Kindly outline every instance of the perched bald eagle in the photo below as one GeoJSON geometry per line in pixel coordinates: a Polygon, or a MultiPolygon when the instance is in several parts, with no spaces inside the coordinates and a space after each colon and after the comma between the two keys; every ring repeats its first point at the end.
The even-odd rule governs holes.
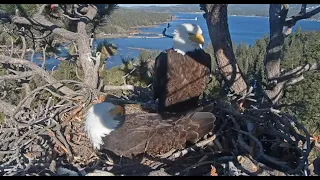
{"type": "Polygon", "coordinates": [[[155,60],[153,87],[153,100],[159,99],[158,110],[160,114],[167,112],[183,112],[196,107],[200,96],[204,91],[210,79],[211,67],[211,57],[202,49],[204,42],[201,29],[198,25],[186,23],[184,24],[178,25],[173,34],[173,48],[165,50],[158,55],[155,60]]]}
{"type": "Polygon", "coordinates": [[[208,106],[200,108],[192,112],[190,111],[183,116],[178,118],[172,118],[164,121],[161,116],[155,113],[137,114],[133,114],[123,115],[124,111],[122,107],[108,102],[101,102],[103,103],[98,103],[89,108],[85,117],[85,130],[95,149],[100,150],[106,149],[119,156],[130,158],[140,154],[146,153],[152,156],[164,154],[174,149],[177,150],[185,147],[186,142],[194,143],[213,130],[214,126],[215,116],[209,112],[204,112],[208,110],[208,106]]]}

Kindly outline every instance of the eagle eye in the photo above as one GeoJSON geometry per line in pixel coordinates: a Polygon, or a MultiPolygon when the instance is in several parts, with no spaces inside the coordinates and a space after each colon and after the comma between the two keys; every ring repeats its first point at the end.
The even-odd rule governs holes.
{"type": "Polygon", "coordinates": [[[192,33],[188,33],[189,36],[195,35],[192,33]]]}

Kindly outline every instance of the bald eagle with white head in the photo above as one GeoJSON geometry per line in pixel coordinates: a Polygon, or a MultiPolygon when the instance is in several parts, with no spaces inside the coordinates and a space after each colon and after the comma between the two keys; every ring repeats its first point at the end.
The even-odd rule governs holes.
{"type": "Polygon", "coordinates": [[[164,120],[162,118],[158,113],[147,113],[125,114],[122,106],[108,102],[96,103],[88,109],[85,118],[85,130],[94,148],[99,151],[106,150],[113,152],[116,155],[129,158],[145,153],[152,156],[160,156],[173,150],[181,149],[185,147],[187,142],[195,143],[201,138],[212,131],[214,128],[215,117],[211,112],[212,105],[201,107],[187,113],[182,116],[164,120]]]}
{"type": "Polygon", "coordinates": [[[202,30],[199,25],[186,23],[184,24],[178,25],[173,34],[173,48],[165,50],[158,55],[155,60],[153,87],[153,98],[154,100],[158,99],[158,111],[161,115],[165,112],[183,112],[197,107],[199,98],[203,93],[205,91],[206,87],[210,80],[211,68],[211,57],[202,49],[204,44],[204,39],[202,35],[202,30]]]}

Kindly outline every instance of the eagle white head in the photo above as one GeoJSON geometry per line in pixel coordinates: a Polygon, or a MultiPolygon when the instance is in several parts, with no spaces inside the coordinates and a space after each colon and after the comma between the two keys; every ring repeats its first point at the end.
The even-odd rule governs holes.
{"type": "Polygon", "coordinates": [[[103,143],[103,142],[102,138],[109,134],[119,126],[121,122],[121,119],[115,119],[121,115],[124,115],[124,109],[120,106],[107,102],[104,102],[95,104],[91,107],[90,107],[85,117],[85,130],[92,143],[94,148],[96,149],[100,149],[100,147],[103,143]]]}
{"type": "Polygon", "coordinates": [[[202,30],[199,25],[187,23],[183,23],[185,24],[178,25],[173,34],[173,46],[174,50],[183,55],[187,52],[189,51],[193,51],[197,49],[201,49],[202,48],[204,43],[204,39],[202,35],[202,30]]]}

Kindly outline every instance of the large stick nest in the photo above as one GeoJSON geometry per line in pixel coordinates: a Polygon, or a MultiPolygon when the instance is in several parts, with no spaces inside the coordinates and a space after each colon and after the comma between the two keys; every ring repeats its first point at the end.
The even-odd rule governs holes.
{"type": "MultiPolygon", "coordinates": [[[[311,150],[311,143],[310,136],[307,131],[293,116],[271,108],[265,109],[248,109],[241,111],[236,110],[230,104],[215,100],[216,105],[213,111],[217,118],[214,132],[195,145],[190,145],[185,149],[167,154],[161,157],[143,157],[131,160],[105,155],[99,155],[93,151],[91,144],[83,130],[83,115],[86,110],[96,99],[97,95],[96,91],[87,88],[80,83],[72,81],[60,81],[60,83],[70,83],[79,89],[74,97],[63,97],[49,89],[49,85],[35,89],[30,95],[20,102],[13,116],[2,125],[0,131],[0,175],[10,176],[15,175],[60,175],[64,174],[75,175],[85,175],[94,170],[101,170],[105,174],[107,170],[115,175],[208,175],[215,176],[232,175],[236,176],[243,175],[308,175],[308,156],[311,150]],[[50,93],[50,97],[44,101],[40,101],[42,93],[50,93]],[[25,104],[30,101],[37,107],[26,108],[25,104]]],[[[136,102],[144,106],[147,104],[136,102]]]]}

